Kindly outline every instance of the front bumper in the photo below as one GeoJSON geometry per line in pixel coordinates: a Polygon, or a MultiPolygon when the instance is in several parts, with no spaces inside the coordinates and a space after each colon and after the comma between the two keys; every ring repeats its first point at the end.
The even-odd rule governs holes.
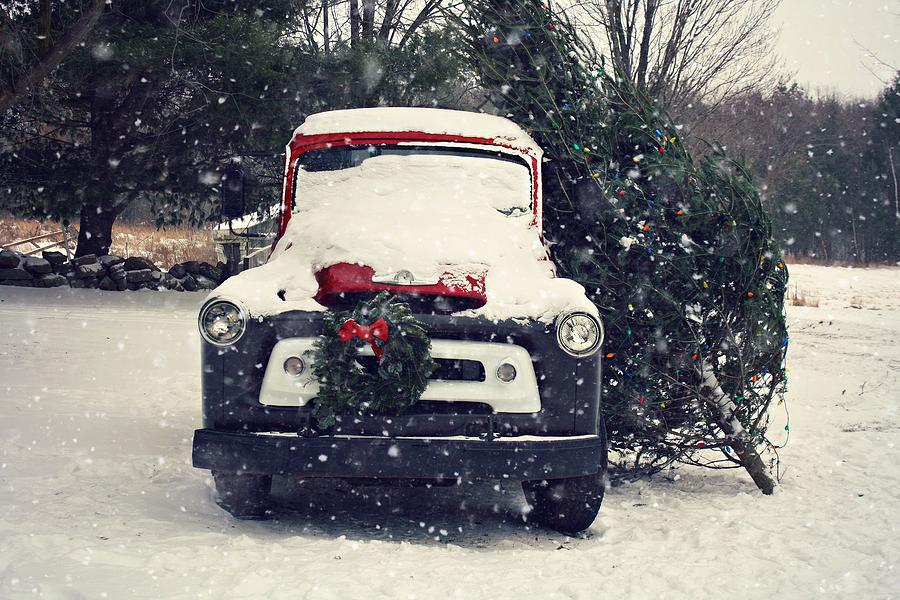
{"type": "Polygon", "coordinates": [[[496,479],[527,480],[568,478],[594,474],[606,468],[606,443],[597,435],[561,437],[520,436],[489,441],[473,438],[396,438],[349,436],[327,436],[306,439],[295,435],[221,431],[201,428],[195,432],[193,444],[193,467],[233,473],[292,475],[305,477],[485,480],[496,479]]]}

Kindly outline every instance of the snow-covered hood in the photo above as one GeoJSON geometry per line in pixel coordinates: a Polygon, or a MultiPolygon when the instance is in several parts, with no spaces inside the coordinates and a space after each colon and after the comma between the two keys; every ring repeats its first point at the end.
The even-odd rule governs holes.
{"type": "Polygon", "coordinates": [[[461,314],[499,319],[528,318],[550,323],[561,313],[579,309],[597,315],[579,283],[554,277],[544,248],[532,224],[533,216],[529,208],[530,184],[527,176],[515,176],[503,162],[480,159],[427,156],[410,157],[380,156],[365,160],[360,166],[339,171],[298,183],[298,208],[268,263],[227,280],[212,294],[241,302],[252,315],[274,314],[288,310],[325,311],[315,299],[320,287],[315,275],[327,267],[344,263],[369,266],[377,276],[407,271],[424,280],[438,280],[447,285],[483,287],[484,305],[461,314]]]}

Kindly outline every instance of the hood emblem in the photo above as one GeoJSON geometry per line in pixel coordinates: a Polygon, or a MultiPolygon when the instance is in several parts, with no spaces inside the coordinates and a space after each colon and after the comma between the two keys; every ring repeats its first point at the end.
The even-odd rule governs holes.
{"type": "Polygon", "coordinates": [[[418,278],[409,270],[404,269],[393,273],[375,274],[371,280],[373,283],[402,286],[411,286],[436,285],[439,281],[439,277],[435,276],[424,278],[418,278]]]}

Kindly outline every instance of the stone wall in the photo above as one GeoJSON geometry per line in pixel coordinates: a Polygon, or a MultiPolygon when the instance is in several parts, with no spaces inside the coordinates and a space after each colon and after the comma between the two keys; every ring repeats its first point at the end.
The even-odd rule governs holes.
{"type": "Polygon", "coordinates": [[[31,287],[46,287],[69,286],[75,288],[94,288],[106,291],[118,291],[147,289],[154,290],[193,291],[214,289],[229,275],[223,262],[215,266],[205,262],[190,261],[174,265],[168,272],[163,271],[149,260],[142,257],[125,258],[109,255],[102,256],[86,255],[67,261],[64,253],[43,251],[42,257],[25,256],[13,251],[0,250],[0,285],[31,287]]]}

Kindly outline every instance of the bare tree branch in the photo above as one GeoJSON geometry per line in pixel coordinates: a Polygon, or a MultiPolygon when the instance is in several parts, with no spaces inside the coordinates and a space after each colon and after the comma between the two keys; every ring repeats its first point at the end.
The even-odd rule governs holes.
{"type": "Polygon", "coordinates": [[[593,37],[606,40],[606,50],[617,69],[630,78],[649,95],[669,107],[685,105],[700,99],[713,104],[727,96],[741,93],[752,87],[767,88],[776,82],[777,60],[772,52],[776,34],[769,24],[780,0],[574,0],[566,10],[574,8],[582,27],[596,32],[593,37]]]}
{"type": "Polygon", "coordinates": [[[12,82],[8,90],[0,92],[0,114],[16,104],[38,86],[49,73],[59,65],[62,61],[93,29],[100,17],[104,9],[106,0],[92,0],[91,4],[74,25],[42,56],[38,60],[36,64],[30,65],[21,80],[12,82]]]}

